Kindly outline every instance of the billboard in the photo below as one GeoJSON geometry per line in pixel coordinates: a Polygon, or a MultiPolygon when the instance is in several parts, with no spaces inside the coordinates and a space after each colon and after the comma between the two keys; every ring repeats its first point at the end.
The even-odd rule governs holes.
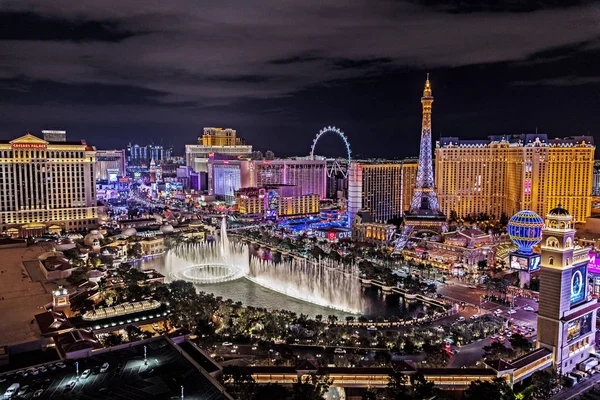
{"type": "Polygon", "coordinates": [[[592,313],[588,313],[568,323],[567,341],[569,342],[587,334],[592,330],[592,313]]]}
{"type": "Polygon", "coordinates": [[[588,272],[596,274],[600,274],[600,255],[597,254],[593,252],[589,252],[588,272]]]}
{"type": "Polygon", "coordinates": [[[536,254],[529,256],[521,255],[517,253],[512,253],[509,260],[510,268],[516,270],[533,272],[540,269],[540,255],[536,254]]]}
{"type": "Polygon", "coordinates": [[[574,268],[571,271],[571,287],[570,304],[574,305],[581,302],[581,301],[585,300],[587,293],[587,263],[574,268]]]}

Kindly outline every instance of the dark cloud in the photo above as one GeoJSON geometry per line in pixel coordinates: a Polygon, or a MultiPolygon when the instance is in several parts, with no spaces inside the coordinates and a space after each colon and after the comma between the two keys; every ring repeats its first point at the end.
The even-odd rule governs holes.
{"type": "MultiPolygon", "coordinates": [[[[440,1],[304,0],[199,2],[191,0],[153,2],[130,0],[108,0],[93,3],[74,0],[5,0],[0,3],[0,102],[4,103],[3,127],[13,129],[27,119],[38,120],[37,124],[66,122],[95,132],[124,124],[129,129],[153,131],[159,126],[186,132],[207,125],[241,126],[259,133],[247,135],[262,147],[284,147],[279,131],[304,129],[311,132],[334,122],[364,128],[386,123],[392,126],[384,135],[391,138],[399,137],[391,132],[400,121],[419,124],[418,98],[424,73],[449,71],[444,78],[459,76],[475,88],[481,87],[474,80],[484,78],[483,71],[494,70],[499,95],[512,97],[510,90],[525,89],[528,82],[556,87],[561,79],[574,85],[597,82],[580,55],[598,54],[599,9],[593,2],[575,1],[562,8],[560,2],[524,1],[507,2],[464,0],[450,3],[440,1]],[[413,108],[397,102],[415,100],[413,108]],[[529,70],[539,69],[534,77],[529,70]]],[[[460,99],[467,90],[455,85],[453,95],[460,99]]],[[[436,77],[442,96],[446,81],[436,77]]],[[[467,120],[469,111],[454,109],[467,120]]],[[[182,143],[190,140],[167,134],[182,143]]],[[[311,140],[297,135],[294,140],[311,140]]]]}

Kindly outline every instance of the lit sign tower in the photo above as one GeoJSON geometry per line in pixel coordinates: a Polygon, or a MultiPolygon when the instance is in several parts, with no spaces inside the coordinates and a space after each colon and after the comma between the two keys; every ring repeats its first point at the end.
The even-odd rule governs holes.
{"type": "Polygon", "coordinates": [[[523,210],[514,215],[510,220],[508,224],[508,232],[511,239],[518,247],[517,251],[510,253],[509,258],[509,267],[519,271],[519,279],[522,286],[530,283],[530,273],[540,270],[540,255],[533,252],[533,247],[541,241],[544,222],[542,218],[533,211],[523,210]]]}
{"type": "Polygon", "coordinates": [[[597,300],[592,298],[588,289],[587,267],[589,260],[589,248],[575,245],[574,239],[575,231],[571,214],[560,206],[548,212],[541,247],[541,283],[538,316],[538,325],[537,346],[553,351],[554,366],[563,374],[570,372],[581,362],[587,359],[595,343],[596,321],[597,310],[600,305],[597,300]]]}

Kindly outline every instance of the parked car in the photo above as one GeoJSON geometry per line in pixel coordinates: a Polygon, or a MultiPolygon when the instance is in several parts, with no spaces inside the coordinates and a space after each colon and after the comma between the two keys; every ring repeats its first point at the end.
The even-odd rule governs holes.
{"type": "Polygon", "coordinates": [[[515,310],[511,308],[511,309],[508,310],[508,314],[515,314],[516,312],[516,310],[515,310]]]}
{"type": "Polygon", "coordinates": [[[81,379],[86,379],[90,376],[92,371],[90,370],[92,369],[86,369],[81,376],[81,379]]]}
{"type": "Polygon", "coordinates": [[[334,351],[334,353],[339,354],[346,354],[346,350],[345,350],[341,348],[336,348],[334,351]]]}
{"type": "Polygon", "coordinates": [[[56,363],[56,365],[57,367],[62,369],[66,368],[66,366],[63,362],[60,362],[56,363]]]}
{"type": "Polygon", "coordinates": [[[25,385],[21,387],[17,394],[17,396],[23,396],[27,393],[29,389],[29,385],[25,385]]]}
{"type": "Polygon", "coordinates": [[[34,392],[32,397],[34,398],[38,398],[41,397],[44,391],[43,389],[40,389],[35,392],[34,392]]]}
{"type": "Polygon", "coordinates": [[[366,330],[371,331],[377,331],[377,328],[374,326],[370,326],[366,328],[368,329],[366,330]]]}
{"type": "Polygon", "coordinates": [[[464,322],[466,320],[465,317],[462,316],[458,318],[457,321],[460,322],[464,322]]]}
{"type": "Polygon", "coordinates": [[[10,399],[18,393],[20,386],[20,384],[18,383],[14,383],[5,391],[4,395],[4,399],[10,399]]]}
{"type": "Polygon", "coordinates": [[[527,311],[534,311],[534,308],[528,305],[522,308],[524,309],[522,310],[527,311]]]}
{"type": "Polygon", "coordinates": [[[67,389],[71,390],[76,386],[77,380],[75,379],[71,379],[73,380],[70,380],[66,386],[67,389]]]}
{"type": "Polygon", "coordinates": [[[100,372],[102,373],[106,372],[109,368],[109,363],[104,363],[101,367],[100,372]]]}
{"type": "Polygon", "coordinates": [[[231,346],[234,344],[230,342],[223,342],[223,344],[221,345],[226,346],[231,346]]]}

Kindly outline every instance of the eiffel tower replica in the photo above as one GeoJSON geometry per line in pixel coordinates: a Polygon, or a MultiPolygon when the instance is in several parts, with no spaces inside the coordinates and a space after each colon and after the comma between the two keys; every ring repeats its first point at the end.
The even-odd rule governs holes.
{"type": "Polygon", "coordinates": [[[419,157],[416,182],[409,210],[404,212],[403,228],[394,245],[394,253],[398,253],[403,250],[411,236],[419,232],[428,231],[436,234],[447,231],[447,218],[440,210],[434,185],[432,157],[431,118],[433,98],[428,73],[422,99],[422,126],[419,157]]]}

